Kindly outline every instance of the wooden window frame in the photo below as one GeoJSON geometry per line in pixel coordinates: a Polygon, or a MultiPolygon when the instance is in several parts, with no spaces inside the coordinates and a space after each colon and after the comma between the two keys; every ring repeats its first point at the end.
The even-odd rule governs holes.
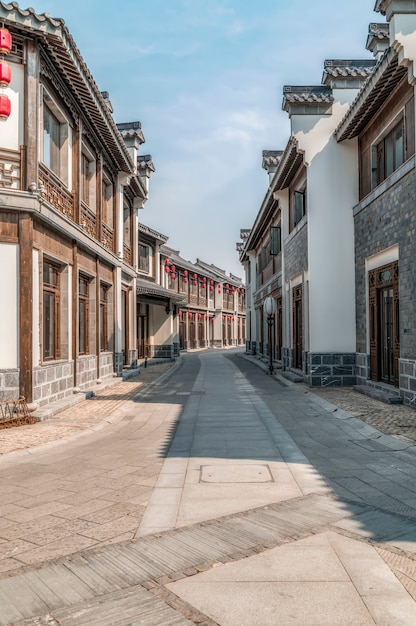
{"type": "Polygon", "coordinates": [[[43,264],[42,300],[43,325],[42,334],[43,339],[42,354],[43,361],[52,361],[60,358],[60,306],[61,270],[60,266],[46,259],[43,264]],[[53,321],[53,325],[52,332],[47,333],[46,314],[46,298],[52,299],[53,321]],[[52,282],[45,281],[45,270],[48,266],[56,280],[52,282]],[[52,350],[47,355],[45,351],[46,346],[52,344],[52,350]],[[49,335],[49,341],[47,338],[49,335]]]}
{"type": "Polygon", "coordinates": [[[90,283],[91,281],[89,277],[81,273],[80,272],[78,279],[78,355],[89,355],[89,324],[90,312],[89,301],[90,283]],[[83,308],[84,327],[81,327],[81,312],[83,308]],[[85,292],[80,288],[85,286],[85,292]]]}
{"type": "Polygon", "coordinates": [[[406,132],[405,117],[403,113],[398,121],[395,122],[384,135],[384,136],[373,145],[373,187],[378,186],[399,168],[406,161],[406,132]],[[401,142],[401,154],[396,153],[396,141],[399,135],[401,142]]]}
{"type": "Polygon", "coordinates": [[[150,270],[150,246],[146,244],[139,242],[138,247],[138,269],[143,272],[149,274],[150,270]],[[146,255],[142,255],[142,251],[146,251],[146,255]]]}
{"type": "Polygon", "coordinates": [[[100,297],[99,306],[100,314],[99,318],[100,324],[100,352],[107,352],[109,343],[108,324],[109,301],[108,297],[110,286],[104,283],[100,283],[100,297]]]}

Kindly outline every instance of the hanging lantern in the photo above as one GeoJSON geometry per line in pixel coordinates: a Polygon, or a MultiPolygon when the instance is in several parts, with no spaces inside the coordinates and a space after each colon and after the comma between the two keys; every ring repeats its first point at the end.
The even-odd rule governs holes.
{"type": "Polygon", "coordinates": [[[214,285],[214,281],[212,278],[210,281],[210,285],[214,285]]]}
{"type": "Polygon", "coordinates": [[[196,280],[193,281],[194,286],[196,286],[198,284],[196,280]]]}
{"type": "Polygon", "coordinates": [[[175,279],[176,277],[176,275],[173,271],[171,274],[171,279],[175,279]]]}
{"type": "Polygon", "coordinates": [[[201,319],[202,315],[201,313],[198,313],[198,319],[201,319]]]}
{"type": "Polygon", "coordinates": [[[229,293],[229,289],[226,289],[225,292],[228,296],[229,293]]]}
{"type": "Polygon", "coordinates": [[[231,321],[231,319],[228,315],[228,321],[231,321]]]}
{"type": "Polygon", "coordinates": [[[188,279],[185,277],[184,276],[183,282],[186,283],[188,282],[188,279]]]}
{"type": "Polygon", "coordinates": [[[4,61],[0,61],[0,87],[6,87],[10,84],[11,80],[11,69],[9,65],[5,62],[4,61]]]}
{"type": "Polygon", "coordinates": [[[165,260],[165,265],[170,265],[170,260],[168,259],[165,260]]]}
{"type": "Polygon", "coordinates": [[[230,319],[233,321],[234,321],[234,316],[230,319]]]}
{"type": "Polygon", "coordinates": [[[212,324],[214,321],[214,317],[212,317],[211,320],[212,324]]]}
{"type": "Polygon", "coordinates": [[[193,315],[192,313],[188,313],[188,317],[191,319],[193,315]]]}
{"type": "Polygon", "coordinates": [[[205,317],[208,321],[209,318],[209,316],[207,313],[205,317]]]}
{"type": "Polygon", "coordinates": [[[203,282],[207,282],[207,278],[205,277],[203,277],[202,280],[203,282]]]}
{"type": "Polygon", "coordinates": [[[173,265],[172,264],[170,268],[173,273],[176,269],[177,268],[173,265]]]}
{"type": "Polygon", "coordinates": [[[170,270],[169,266],[166,266],[165,268],[165,272],[168,273],[170,272],[170,270]]]}
{"type": "Polygon", "coordinates": [[[211,292],[214,291],[214,288],[211,284],[210,289],[211,292]]]}
{"type": "Polygon", "coordinates": [[[197,278],[197,274],[195,272],[193,275],[194,280],[195,279],[197,278]]]}
{"type": "Polygon", "coordinates": [[[0,119],[1,121],[5,121],[9,118],[11,110],[11,102],[7,95],[0,95],[0,119]]]}
{"type": "Polygon", "coordinates": [[[182,317],[182,311],[179,311],[178,315],[180,316],[178,317],[182,317]]]}
{"type": "Polygon", "coordinates": [[[12,46],[12,37],[10,32],[5,28],[0,28],[0,54],[3,54],[7,55],[10,53],[12,46]]]}
{"type": "Polygon", "coordinates": [[[186,270],[185,269],[183,273],[185,277],[186,276],[188,275],[188,271],[186,270]]]}

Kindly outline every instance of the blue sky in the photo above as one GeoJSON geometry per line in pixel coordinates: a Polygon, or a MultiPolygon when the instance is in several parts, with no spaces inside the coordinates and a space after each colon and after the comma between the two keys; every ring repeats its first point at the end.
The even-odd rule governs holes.
{"type": "MultiPolygon", "coordinates": [[[[169,237],[168,244],[189,260],[202,259],[238,276],[244,276],[235,248],[240,229],[251,227],[267,189],[268,177],[261,167],[262,149],[284,149],[289,137],[289,119],[281,109],[283,85],[320,85],[324,59],[349,59],[372,58],[365,46],[369,22],[384,22],[384,17],[373,11],[375,0],[260,0],[124,0],[120,2],[105,0],[31,0],[35,12],[63,18],[100,90],[109,92],[116,122],[141,121],[146,142],[141,149],[141,154],[151,154],[156,168],[151,180],[150,198],[141,214],[141,221],[169,237]]],[[[19,1],[21,9],[29,6],[19,1]]]]}

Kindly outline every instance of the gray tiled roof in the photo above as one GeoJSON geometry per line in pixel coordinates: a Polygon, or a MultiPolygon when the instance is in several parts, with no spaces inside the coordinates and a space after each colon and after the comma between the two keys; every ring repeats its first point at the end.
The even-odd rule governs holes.
{"type": "Polygon", "coordinates": [[[379,39],[388,39],[389,37],[389,24],[387,23],[370,23],[369,26],[369,35],[371,35],[379,39]]]}
{"type": "Polygon", "coordinates": [[[148,169],[154,172],[155,170],[151,155],[141,155],[137,157],[137,168],[138,170],[143,169],[148,169]]]}
{"type": "Polygon", "coordinates": [[[373,71],[376,61],[373,59],[368,59],[364,60],[325,60],[324,65],[324,77],[327,75],[336,78],[340,77],[345,78],[351,77],[352,78],[367,78],[373,71]]]}
{"type": "Polygon", "coordinates": [[[286,85],[283,87],[284,101],[294,104],[321,103],[332,103],[334,100],[331,89],[323,85],[313,86],[292,86],[286,85]]]}
{"type": "Polygon", "coordinates": [[[263,150],[262,155],[263,158],[262,163],[262,167],[267,170],[271,167],[278,165],[283,154],[283,150],[263,150]]]}

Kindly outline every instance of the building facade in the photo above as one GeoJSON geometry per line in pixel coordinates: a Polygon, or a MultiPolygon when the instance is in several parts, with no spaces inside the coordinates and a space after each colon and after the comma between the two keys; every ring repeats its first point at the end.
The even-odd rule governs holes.
{"type": "Polygon", "coordinates": [[[124,367],[135,367],[138,358],[135,332],[138,211],[147,199],[146,173],[135,166],[137,147],[144,141],[139,122],[116,127],[108,95],[99,91],[63,22],[19,8],[17,4],[0,4],[1,39],[8,42],[2,53],[1,65],[9,68],[10,80],[2,83],[1,92],[2,118],[0,140],[0,261],[5,269],[0,278],[3,305],[0,311],[0,389],[3,399],[24,396],[29,404],[42,405],[65,397],[121,372],[124,367]]]}
{"type": "Polygon", "coordinates": [[[269,174],[269,188],[252,227],[242,242],[240,258],[246,268],[249,351],[268,355],[270,349],[286,376],[315,385],[354,385],[386,394],[392,400],[415,404],[415,366],[416,346],[414,342],[415,300],[415,276],[411,268],[414,255],[415,130],[414,63],[416,12],[413,4],[403,0],[379,0],[374,9],[387,17],[387,23],[370,25],[367,47],[373,54],[373,59],[354,61],[326,60],[321,85],[309,87],[285,86],[282,107],[290,116],[291,136],[284,151],[264,151],[263,165],[269,174]],[[271,295],[275,299],[274,333],[271,347],[267,346],[266,319],[263,309],[265,298],[271,295]]]}

